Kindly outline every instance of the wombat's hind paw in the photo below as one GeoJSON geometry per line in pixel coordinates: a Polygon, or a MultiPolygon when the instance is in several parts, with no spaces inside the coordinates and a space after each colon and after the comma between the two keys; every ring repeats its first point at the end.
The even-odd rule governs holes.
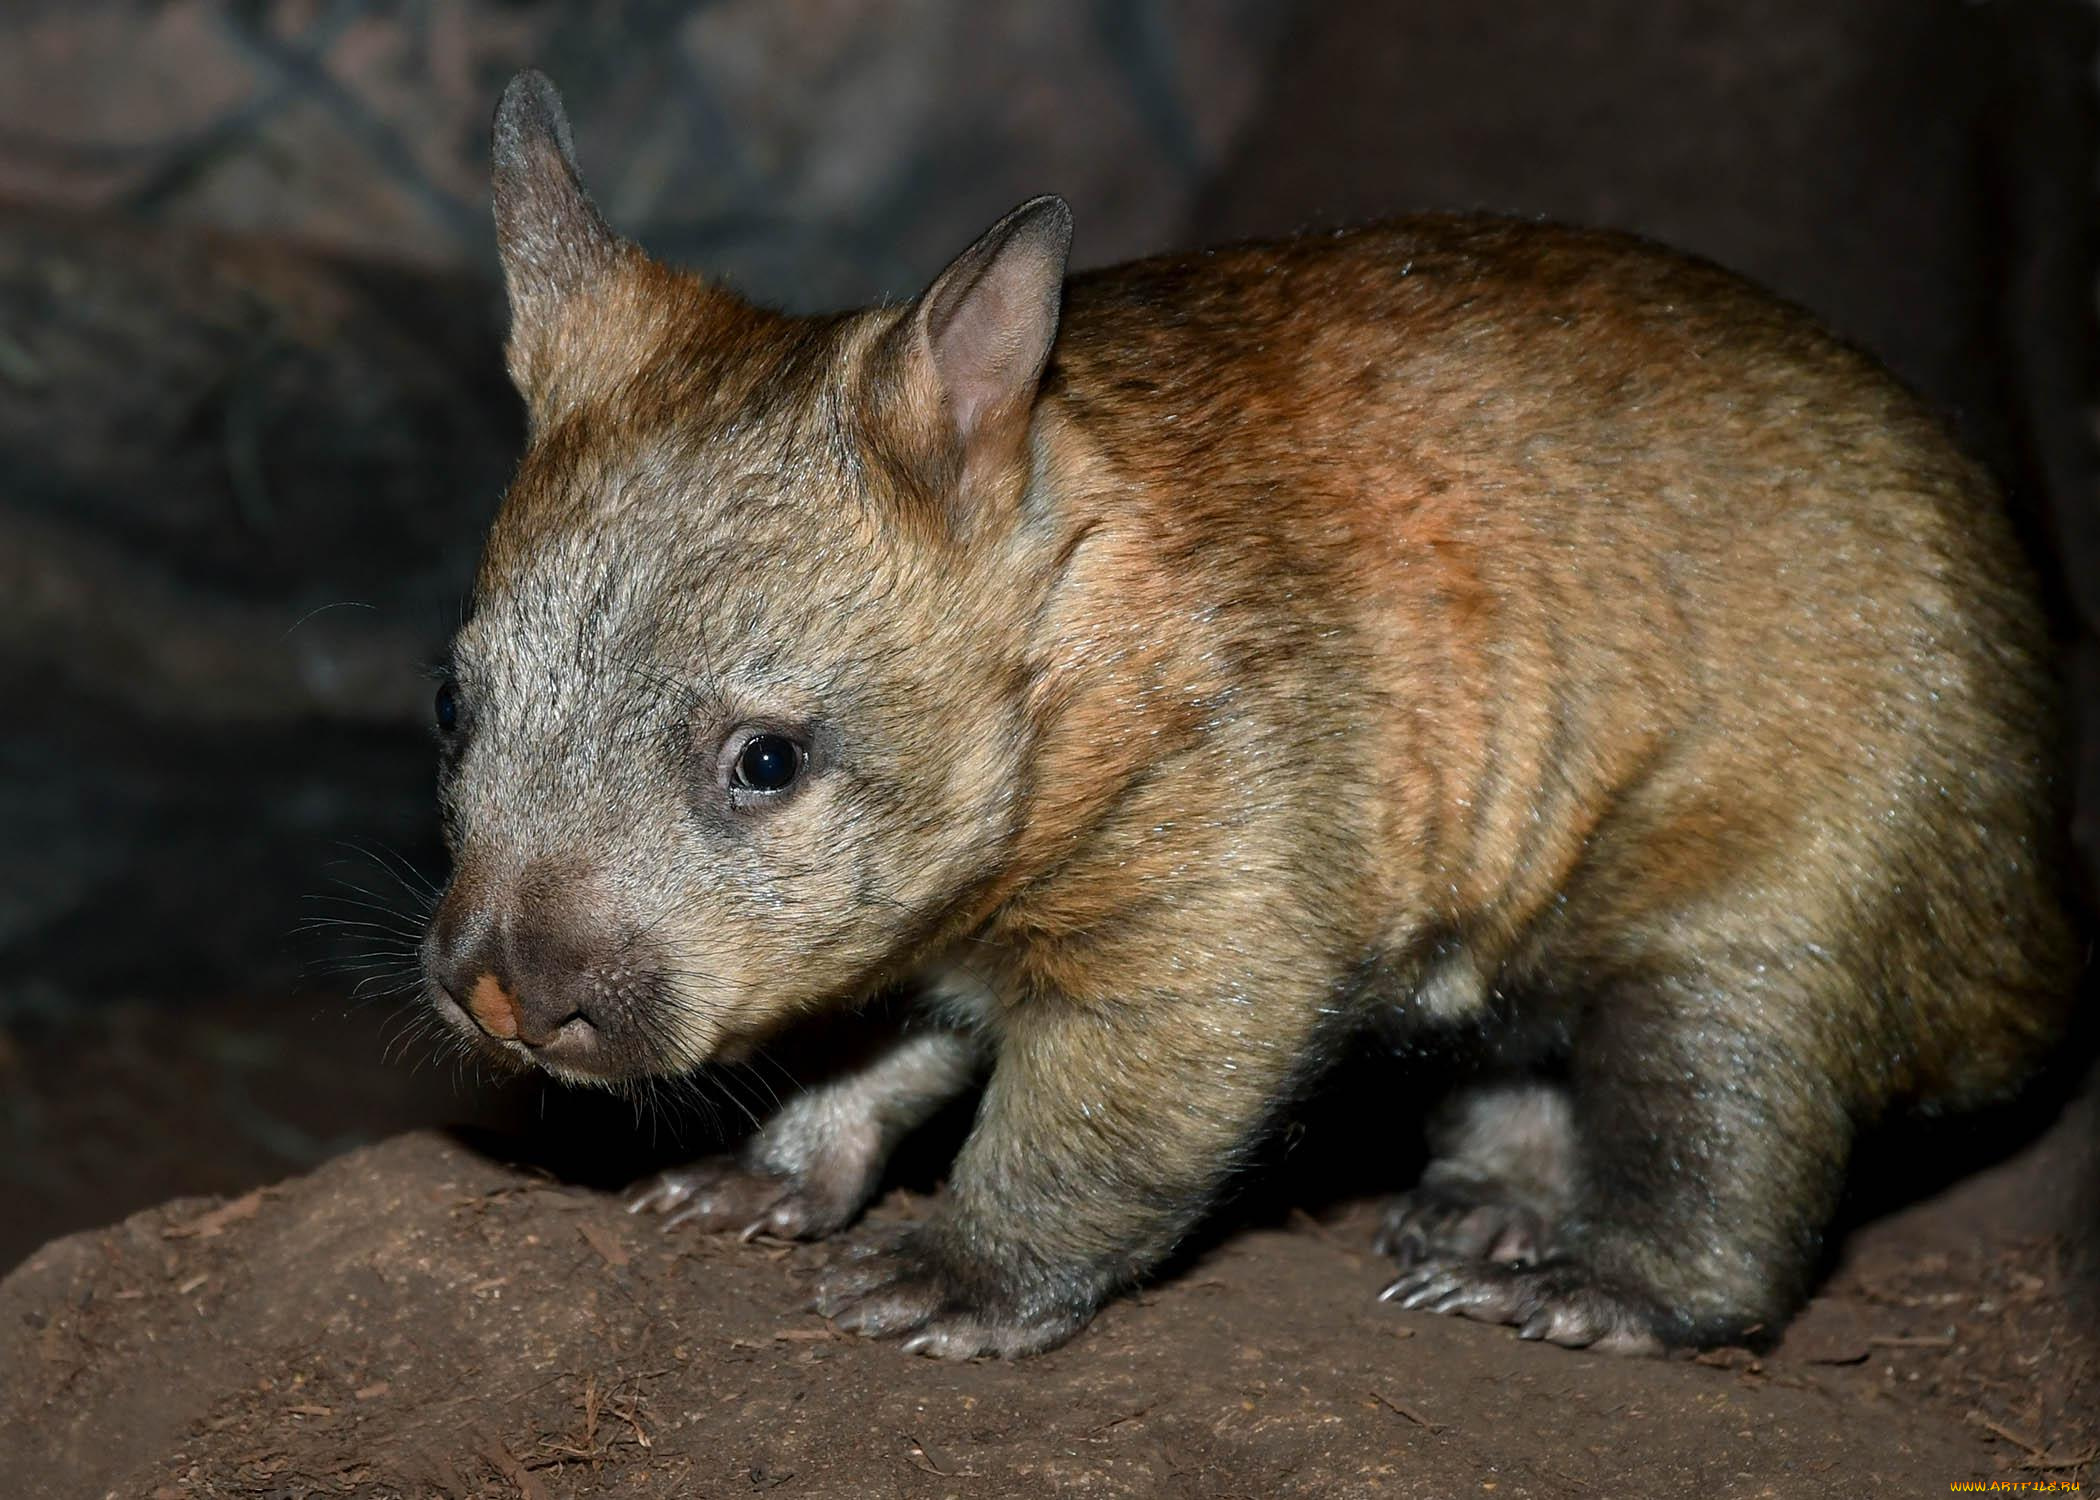
{"type": "Polygon", "coordinates": [[[1087,1323],[1092,1309],[1060,1308],[1027,1313],[989,1306],[964,1290],[961,1279],[943,1267],[941,1259],[916,1231],[895,1231],[874,1242],[857,1246],[820,1278],[813,1308],[843,1329],[870,1337],[901,1339],[905,1352],[958,1360],[981,1356],[1016,1357],[1046,1350],[1066,1341],[1087,1323]]]}
{"type": "Polygon", "coordinates": [[[859,1207],[859,1197],[828,1193],[816,1182],[760,1172],[727,1155],[705,1158],[687,1166],[662,1172],[632,1190],[626,1204],[629,1211],[666,1214],[665,1229],[692,1227],[707,1231],[735,1230],[746,1240],[765,1234],[782,1238],[819,1238],[847,1224],[859,1207]]]}
{"type": "Polygon", "coordinates": [[[1642,1298],[1608,1288],[1580,1264],[1565,1259],[1520,1267],[1477,1259],[1436,1256],[1420,1261],[1385,1288],[1379,1298],[1407,1309],[1455,1314],[1476,1320],[1515,1325],[1520,1337],[1617,1353],[1651,1355],[1664,1352],[1654,1311],[1642,1298]]]}
{"type": "Polygon", "coordinates": [[[1546,1254],[1549,1230],[1545,1219],[1533,1209],[1482,1189],[1445,1184],[1425,1184],[1398,1197],[1389,1208],[1373,1245],[1376,1253],[1393,1257],[1403,1269],[1436,1257],[1483,1260],[1512,1265],[1535,1263],[1546,1254]]]}

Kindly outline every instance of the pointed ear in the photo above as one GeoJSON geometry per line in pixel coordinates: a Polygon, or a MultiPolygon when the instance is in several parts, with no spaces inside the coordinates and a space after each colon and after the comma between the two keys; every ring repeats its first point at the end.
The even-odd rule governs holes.
{"type": "Polygon", "coordinates": [[[1063,283],[1072,234],[1071,210],[1062,198],[1047,194],[1028,201],[1005,216],[947,268],[920,299],[913,314],[918,351],[941,393],[955,434],[966,451],[1029,410],[1057,333],[1063,283]]]}
{"type": "Polygon", "coordinates": [[[492,128],[493,204],[499,252],[511,306],[514,340],[526,322],[541,317],[562,298],[595,284],[613,265],[626,246],[608,227],[583,186],[576,166],[570,128],[558,91],[542,72],[527,69],[514,77],[501,96],[492,128]]]}

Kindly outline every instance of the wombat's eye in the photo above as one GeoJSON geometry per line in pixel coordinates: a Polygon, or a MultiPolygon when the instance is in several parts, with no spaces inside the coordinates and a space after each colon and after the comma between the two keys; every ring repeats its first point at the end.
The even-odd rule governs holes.
{"type": "Polygon", "coordinates": [[[738,754],[731,772],[732,785],[738,790],[762,793],[778,793],[790,787],[800,774],[806,761],[806,754],[800,745],[781,735],[760,732],[745,741],[738,754]]]}
{"type": "Polygon", "coordinates": [[[441,733],[450,734],[456,727],[458,719],[458,707],[456,690],[452,684],[448,681],[440,684],[436,692],[434,706],[434,716],[437,727],[441,733]]]}

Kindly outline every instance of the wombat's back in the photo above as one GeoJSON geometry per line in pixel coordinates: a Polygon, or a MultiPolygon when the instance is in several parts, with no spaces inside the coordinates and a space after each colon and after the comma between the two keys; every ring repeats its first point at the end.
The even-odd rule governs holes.
{"type": "Polygon", "coordinates": [[[1894,1098],[1987,1094],[2014,1079],[2060,1013],[2072,958],[2055,888],[2054,706],[2039,610],[1998,498],[1914,399],[1872,362],[1729,273],[1620,236],[1493,220],[1426,218],[1343,235],[1159,261],[1076,279],[1046,388],[1079,432],[1119,516],[1140,519],[1170,572],[1216,602],[1210,646],[1243,665],[1242,708],[1318,720],[1375,761],[1366,807],[1340,812],[1336,835],[1377,851],[1377,871],[1355,894],[1383,952],[1463,951],[1457,963],[1417,972],[1430,1008],[1463,1015],[1505,985],[1599,985],[1685,945],[1738,952],[1746,966],[1818,965],[1847,975],[1800,1014],[1776,990],[1762,1020],[1812,1047],[1863,1115],[1894,1098]]]}

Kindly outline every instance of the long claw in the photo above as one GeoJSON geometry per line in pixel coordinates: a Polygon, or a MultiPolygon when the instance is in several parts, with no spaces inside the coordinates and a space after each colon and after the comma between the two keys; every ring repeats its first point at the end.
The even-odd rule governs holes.
{"type": "Polygon", "coordinates": [[[1378,1296],[1403,1308],[1513,1325],[1520,1339],[1619,1353],[1650,1354],[1661,1352],[1663,1345],[1655,1330],[1659,1314],[1646,1298],[1595,1277],[1583,1264],[1567,1259],[1537,1264],[1514,1264],[1446,1257],[1428,1261],[1390,1282],[1378,1296]]]}

